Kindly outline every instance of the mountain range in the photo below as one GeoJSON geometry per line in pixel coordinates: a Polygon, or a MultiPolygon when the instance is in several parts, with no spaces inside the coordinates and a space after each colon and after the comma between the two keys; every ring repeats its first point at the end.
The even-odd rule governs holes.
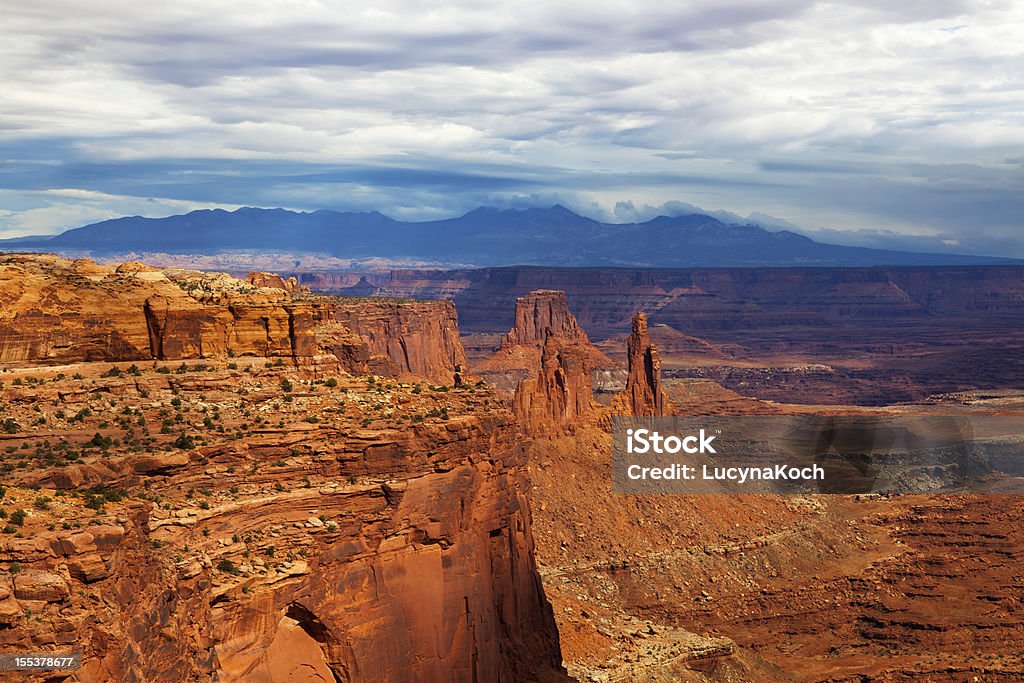
{"type": "Polygon", "coordinates": [[[1009,259],[963,255],[907,252],[826,244],[788,230],[772,231],[756,225],[729,224],[707,215],[660,216],[642,223],[603,223],[580,215],[558,204],[550,208],[506,209],[482,207],[455,218],[421,222],[396,221],[379,212],[296,211],[253,208],[200,210],[162,218],[128,217],[107,220],[50,236],[25,237],[0,241],[0,250],[88,251],[97,254],[133,251],[198,254],[211,254],[235,250],[327,254],[343,258],[414,259],[439,263],[479,266],[521,265],[682,267],[944,265],[976,265],[1020,262],[1009,259]]]}

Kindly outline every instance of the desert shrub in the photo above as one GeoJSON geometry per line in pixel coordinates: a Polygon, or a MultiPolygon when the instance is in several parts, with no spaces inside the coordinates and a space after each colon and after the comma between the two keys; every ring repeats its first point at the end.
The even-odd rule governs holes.
{"type": "Polygon", "coordinates": [[[236,566],[232,560],[226,558],[219,561],[217,567],[219,571],[231,574],[236,576],[241,574],[241,570],[236,566]]]}

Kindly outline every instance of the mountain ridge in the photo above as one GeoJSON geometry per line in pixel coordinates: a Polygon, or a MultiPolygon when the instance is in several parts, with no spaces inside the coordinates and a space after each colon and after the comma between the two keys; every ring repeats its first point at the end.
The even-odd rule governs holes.
{"type": "Polygon", "coordinates": [[[111,219],[68,230],[55,236],[33,236],[0,241],[0,249],[79,250],[102,253],[133,251],[212,254],[230,250],[278,251],[327,254],[352,258],[412,258],[485,267],[509,265],[578,266],[716,267],[771,266],[982,265],[1022,261],[995,257],[900,251],[823,243],[789,230],[772,231],[753,224],[730,224],[705,214],[659,216],[643,222],[605,223],[576,213],[559,203],[549,208],[505,209],[482,206],[456,217],[417,222],[399,221],[378,211],[346,212],[323,210],[300,212],[277,208],[202,209],[157,219],[135,216],[111,219]]]}

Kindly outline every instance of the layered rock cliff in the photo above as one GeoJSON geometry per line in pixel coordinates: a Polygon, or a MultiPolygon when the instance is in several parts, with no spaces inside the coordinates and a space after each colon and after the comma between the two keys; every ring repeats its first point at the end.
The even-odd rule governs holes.
{"type": "MultiPolygon", "coordinates": [[[[489,357],[473,366],[474,372],[501,389],[512,390],[523,380],[531,376],[541,364],[541,358],[547,338],[555,336],[560,346],[574,346],[573,354],[585,357],[588,372],[608,373],[621,369],[621,364],[611,359],[591,344],[590,340],[570,310],[564,292],[552,290],[535,290],[516,300],[513,326],[501,340],[500,348],[489,357]]],[[[593,379],[586,383],[591,387],[593,379]]]]}
{"type": "Polygon", "coordinates": [[[0,391],[8,426],[1,438],[7,445],[38,444],[44,430],[50,445],[26,449],[17,470],[5,469],[0,501],[17,533],[0,534],[0,650],[83,653],[79,680],[219,681],[498,681],[561,680],[557,634],[534,562],[525,460],[511,416],[485,388],[424,391],[383,378],[346,377],[309,381],[300,370],[240,357],[229,363],[210,361],[165,373],[148,366],[113,373],[109,362],[81,364],[78,379],[44,368],[12,369],[0,391]]]}
{"type": "MultiPolygon", "coordinates": [[[[453,299],[460,313],[460,327],[467,335],[501,335],[509,328],[494,311],[511,310],[517,299],[536,289],[563,290],[582,327],[598,341],[628,335],[634,311],[647,310],[652,320],[708,343],[729,358],[738,358],[737,373],[715,374],[733,390],[765,399],[820,404],[855,403],[881,405],[889,402],[920,400],[931,394],[974,389],[1012,389],[1024,384],[1024,266],[950,266],[946,267],[657,269],[647,268],[552,268],[522,267],[452,270],[401,270],[366,276],[383,296],[453,299]],[[786,368],[806,362],[825,363],[836,370],[826,382],[789,380],[773,371],[754,379],[745,369],[752,365],[786,368]]],[[[665,363],[666,376],[695,365],[718,366],[724,363],[685,343],[683,359],[652,329],[665,363]]],[[[603,393],[621,388],[620,376],[604,377],[595,373],[595,388],[603,393]]],[[[315,290],[334,291],[332,280],[307,273],[304,278],[315,290]]]]}
{"type": "Polygon", "coordinates": [[[131,262],[113,268],[83,260],[73,261],[47,255],[17,255],[0,258],[0,362],[30,362],[53,364],[93,361],[208,358],[218,356],[312,356],[316,351],[312,326],[315,304],[290,300],[288,293],[277,289],[257,288],[230,277],[177,270],[161,271],[131,262]]]}
{"type": "MultiPolygon", "coordinates": [[[[385,296],[409,296],[453,299],[459,309],[465,333],[505,331],[492,312],[512,307],[516,298],[538,288],[564,290],[583,327],[596,340],[627,332],[634,310],[656,311],[658,321],[713,341],[737,342],[737,333],[748,334],[785,327],[814,325],[825,328],[835,327],[854,317],[863,332],[879,333],[878,323],[890,328],[881,336],[892,335],[891,322],[895,317],[924,321],[934,317],[1016,318],[1024,307],[1024,266],[954,266],[945,267],[664,269],[622,268],[552,268],[518,267],[453,270],[396,270],[373,281],[385,296]]],[[[330,291],[330,281],[320,282],[314,274],[304,276],[314,290],[330,291]]]]}
{"type": "Polygon", "coordinates": [[[264,272],[250,272],[245,280],[251,285],[261,288],[267,288],[280,289],[291,294],[306,294],[310,293],[309,287],[298,283],[297,279],[293,276],[286,279],[274,273],[264,272]]]}
{"type": "Polygon", "coordinates": [[[665,394],[661,381],[661,363],[657,348],[651,342],[645,313],[637,312],[632,319],[632,332],[627,341],[628,373],[625,390],[613,399],[611,408],[613,413],[638,416],[664,416],[674,414],[675,407],[665,394]]]}
{"type": "Polygon", "coordinates": [[[331,320],[341,323],[367,341],[368,349],[367,370],[377,374],[392,376],[414,375],[449,384],[464,380],[467,368],[466,357],[459,337],[458,316],[453,303],[449,301],[375,300],[361,300],[341,299],[333,306],[329,315],[331,320]]]}
{"type": "Polygon", "coordinates": [[[584,345],[563,338],[549,327],[545,335],[538,373],[521,381],[516,389],[513,402],[513,411],[524,431],[532,436],[573,432],[594,409],[588,350],[584,345]]]}
{"type": "Polygon", "coordinates": [[[570,311],[564,292],[555,290],[536,290],[516,300],[514,325],[501,341],[502,350],[519,345],[531,345],[542,344],[552,333],[567,342],[589,343],[589,339],[570,311]]]}
{"type": "Polygon", "coordinates": [[[249,356],[292,359],[295,364],[313,364],[321,354],[333,354],[350,373],[395,376],[413,375],[450,385],[465,376],[467,362],[459,339],[458,318],[452,303],[304,296],[304,288],[270,273],[251,273],[247,282],[222,274],[201,273],[174,268],[160,270],[132,262],[111,268],[83,260],[73,261],[47,255],[11,255],[0,258],[0,363],[62,364],[91,361],[183,360],[249,356]]]}

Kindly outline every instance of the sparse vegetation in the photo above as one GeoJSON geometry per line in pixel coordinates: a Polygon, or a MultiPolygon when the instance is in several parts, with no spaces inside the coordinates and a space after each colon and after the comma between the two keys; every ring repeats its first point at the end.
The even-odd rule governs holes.
{"type": "Polygon", "coordinates": [[[241,571],[234,563],[232,560],[226,558],[219,561],[217,565],[217,569],[222,572],[234,575],[240,575],[241,571]]]}

